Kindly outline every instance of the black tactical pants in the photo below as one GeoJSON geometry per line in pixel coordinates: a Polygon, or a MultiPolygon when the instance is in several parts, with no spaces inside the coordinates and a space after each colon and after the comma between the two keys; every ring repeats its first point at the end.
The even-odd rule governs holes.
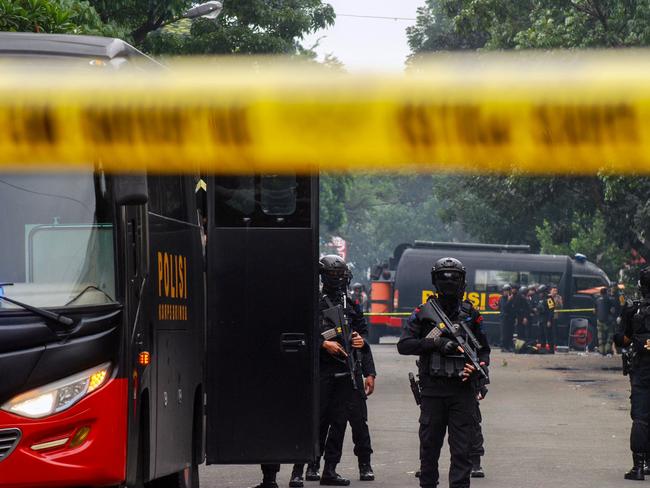
{"type": "Polygon", "coordinates": [[[650,452],[650,367],[646,366],[643,369],[639,368],[630,373],[631,391],[631,410],[632,426],[630,438],[630,447],[633,452],[641,453],[650,452]]]}
{"type": "Polygon", "coordinates": [[[481,424],[482,420],[482,414],[481,416],[479,401],[476,401],[475,413],[474,418],[475,425],[474,426],[475,430],[475,434],[473,440],[470,455],[472,464],[476,466],[480,465],[480,458],[485,454],[484,447],[484,438],[482,432],[482,428],[481,424]]]}
{"type": "Polygon", "coordinates": [[[348,395],[344,403],[345,412],[344,416],[334,417],[331,421],[329,432],[325,448],[325,458],[326,462],[338,464],[340,462],[347,423],[349,422],[351,427],[354,446],[354,454],[357,456],[359,464],[369,464],[371,459],[372,450],[369,430],[367,422],[368,419],[366,397],[363,387],[363,380],[359,377],[357,381],[360,389],[356,390],[349,388],[348,395]]]}
{"type": "Polygon", "coordinates": [[[540,345],[549,344],[553,349],[556,344],[557,336],[557,326],[555,318],[548,320],[540,320],[539,330],[540,334],[539,339],[540,345]]]}
{"type": "Polygon", "coordinates": [[[420,426],[419,430],[421,471],[420,486],[430,488],[437,486],[439,478],[438,462],[446,431],[449,430],[448,440],[451,454],[451,464],[449,472],[449,488],[468,488],[470,484],[470,477],[472,465],[470,455],[476,431],[476,395],[475,390],[468,384],[467,387],[457,387],[451,396],[441,397],[433,397],[423,396],[421,405],[420,426]]]}
{"type": "Polygon", "coordinates": [[[501,348],[507,350],[511,351],[513,348],[513,338],[515,322],[515,319],[507,316],[503,316],[502,319],[501,342],[501,348]]]}

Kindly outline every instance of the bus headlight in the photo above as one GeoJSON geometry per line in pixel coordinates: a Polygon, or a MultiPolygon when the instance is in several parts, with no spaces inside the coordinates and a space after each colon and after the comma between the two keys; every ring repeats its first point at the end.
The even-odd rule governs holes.
{"type": "Polygon", "coordinates": [[[69,408],[93,391],[97,389],[106,382],[110,375],[111,363],[105,363],[98,366],[16,396],[4,404],[0,408],[5,411],[29,418],[42,418],[60,412],[69,408]]]}

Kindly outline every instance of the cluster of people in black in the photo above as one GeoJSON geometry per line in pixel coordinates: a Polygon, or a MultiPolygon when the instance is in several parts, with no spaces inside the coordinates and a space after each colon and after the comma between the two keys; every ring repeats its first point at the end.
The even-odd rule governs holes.
{"type": "MultiPolygon", "coordinates": [[[[304,481],[319,481],[322,486],[348,486],[350,482],[335,471],[340,460],[346,427],[350,422],[360,481],[373,481],[375,477],[371,464],[372,449],[369,431],[366,399],[374,391],[376,372],[370,347],[365,338],[367,330],[359,294],[348,294],[351,273],[344,260],[333,254],[320,259],[321,294],[320,383],[319,436],[320,452],[324,454],[324,467],[320,473],[320,457],[306,466],[299,464],[293,466],[289,487],[304,487],[304,481]],[[361,388],[353,388],[346,360],[347,353],[340,342],[329,335],[331,324],[326,323],[324,311],[340,305],[352,332],[351,343],[356,363],[356,382],[361,388]]],[[[458,338],[447,337],[429,338],[429,334],[436,325],[422,317],[418,307],[408,320],[398,344],[398,353],[419,356],[418,363],[421,392],[420,436],[420,487],[435,487],[439,483],[438,460],[447,430],[451,452],[450,488],[469,488],[470,477],[484,477],[479,458],[484,454],[479,403],[487,393],[487,383],[477,372],[476,367],[466,360],[458,338]]],[[[465,288],[465,267],[455,258],[445,258],[436,262],[432,269],[432,280],[437,293],[428,299],[436,301],[451,321],[464,324],[464,341],[475,340],[480,367],[487,371],[490,351],[487,339],[481,328],[482,317],[469,301],[462,301],[465,288]]],[[[276,478],[281,465],[262,465],[263,481],[255,488],[278,488],[276,478]]]]}
{"type": "Polygon", "coordinates": [[[502,295],[499,301],[499,309],[502,326],[502,335],[501,340],[502,352],[514,352],[514,336],[523,341],[535,343],[536,349],[540,352],[555,353],[557,346],[557,311],[563,307],[563,300],[556,285],[535,285],[519,287],[515,284],[505,284],[502,289],[502,295]]]}
{"type": "MultiPolygon", "coordinates": [[[[453,324],[464,324],[455,331],[463,336],[431,333],[442,324],[435,324],[423,313],[426,303],[417,308],[407,321],[397,347],[400,354],[418,356],[420,404],[419,430],[420,446],[420,487],[435,488],[439,480],[439,458],[446,432],[451,452],[449,488],[469,488],[471,476],[484,476],[479,464],[483,451],[479,402],[487,393],[487,383],[467,357],[461,344],[475,343],[479,367],[487,373],[490,357],[490,347],[481,326],[482,317],[470,301],[463,301],[465,286],[465,267],[455,258],[442,258],[434,264],[431,273],[435,293],[427,299],[434,301],[453,324]]],[[[320,481],[320,485],[347,486],[350,482],[335,471],[340,461],[346,426],[351,424],[355,455],[358,459],[360,480],[373,481],[375,476],[370,463],[372,450],[368,425],[366,398],[373,393],[376,373],[371,350],[365,339],[367,329],[359,299],[352,298],[347,291],[352,273],[340,257],[332,255],[320,259],[320,275],[323,286],[320,301],[321,319],[325,310],[340,305],[351,328],[351,343],[358,367],[355,380],[362,388],[354,389],[345,359],[347,354],[340,343],[323,332],[320,342],[320,447],[325,463],[321,475],[319,458],[307,465],[293,465],[289,487],[302,487],[305,481],[320,481]]],[[[602,354],[609,354],[612,341],[624,354],[631,385],[631,408],[632,426],[630,438],[633,466],[624,476],[627,480],[643,480],[650,472],[650,266],[641,270],[639,282],[640,300],[622,300],[614,288],[604,288],[596,299],[596,310],[602,354]]],[[[500,306],[503,322],[503,346],[511,343],[515,332],[525,338],[531,338],[534,326],[539,329],[537,340],[548,352],[554,352],[556,341],[555,310],[563,305],[555,287],[538,286],[522,289],[507,284],[503,290],[500,306]]],[[[277,488],[276,476],[280,465],[262,465],[264,480],[257,488],[277,488]]],[[[330,325],[322,323],[320,328],[325,329],[330,325]]]]}

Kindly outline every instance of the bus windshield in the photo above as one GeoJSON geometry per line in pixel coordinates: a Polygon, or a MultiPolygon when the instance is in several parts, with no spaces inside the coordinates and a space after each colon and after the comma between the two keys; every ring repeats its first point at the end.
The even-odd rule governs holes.
{"type": "MultiPolygon", "coordinates": [[[[90,170],[86,172],[41,174],[0,174],[0,250],[0,295],[37,307],[74,307],[106,304],[115,302],[115,279],[112,207],[109,196],[108,181],[103,174],[90,170]]],[[[17,308],[7,301],[0,300],[0,310],[17,308]]]]}

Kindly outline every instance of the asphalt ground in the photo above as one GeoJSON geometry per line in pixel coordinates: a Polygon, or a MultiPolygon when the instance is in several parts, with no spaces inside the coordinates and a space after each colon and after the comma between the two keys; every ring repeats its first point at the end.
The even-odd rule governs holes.
{"type": "MultiPolygon", "coordinates": [[[[603,488],[640,485],[623,479],[623,473],[632,465],[629,450],[629,381],[620,372],[620,356],[607,358],[594,354],[516,355],[493,352],[490,391],[482,406],[486,453],[483,463],[487,478],[472,480],[472,486],[484,488],[527,488],[542,487],[603,488]]],[[[344,458],[338,468],[341,474],[352,479],[352,485],[369,488],[419,486],[413,475],[419,465],[418,430],[419,407],[415,406],[406,375],[415,369],[415,357],[399,356],[393,343],[373,347],[378,374],[375,394],[369,398],[369,420],[374,450],[373,465],[377,479],[373,482],[358,482],[357,462],[353,454],[349,430],[346,438],[344,458]]],[[[260,482],[261,474],[258,466],[209,466],[201,468],[201,486],[206,487],[250,487],[260,482]]],[[[444,447],[441,459],[441,487],[447,487],[448,449],[444,447]]],[[[278,478],[279,486],[288,486],[291,466],[283,466],[278,478]]],[[[305,482],[306,487],[320,486],[317,482],[305,482]]]]}

